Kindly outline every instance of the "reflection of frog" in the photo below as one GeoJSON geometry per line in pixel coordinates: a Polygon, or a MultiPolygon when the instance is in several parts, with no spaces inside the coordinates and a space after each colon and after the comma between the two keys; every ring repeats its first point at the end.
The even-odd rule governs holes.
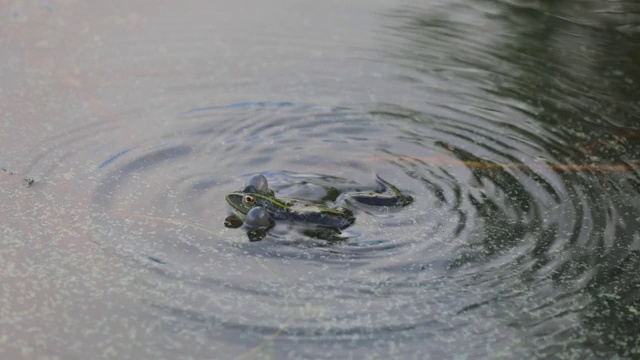
{"type": "Polygon", "coordinates": [[[355,219],[352,210],[341,205],[351,204],[353,208],[359,205],[367,206],[402,207],[410,204],[414,201],[411,196],[404,194],[394,186],[378,176],[376,178],[378,186],[375,190],[364,192],[360,191],[343,193],[337,200],[339,205],[331,206],[325,202],[290,198],[276,198],[273,191],[269,189],[267,179],[261,174],[252,177],[241,191],[229,193],[225,199],[231,207],[233,214],[226,219],[225,224],[229,227],[239,227],[244,223],[250,230],[250,239],[254,235],[260,235],[273,225],[273,221],[287,221],[338,230],[343,229],[354,223],[355,219]]]}

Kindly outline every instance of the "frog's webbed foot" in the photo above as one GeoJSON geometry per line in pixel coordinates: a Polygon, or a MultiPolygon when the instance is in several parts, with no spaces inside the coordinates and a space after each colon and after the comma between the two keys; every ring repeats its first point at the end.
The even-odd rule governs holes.
{"type": "Polygon", "coordinates": [[[224,222],[224,226],[228,228],[238,228],[242,226],[243,225],[243,221],[241,219],[234,215],[230,215],[225,218],[224,222]]]}
{"type": "Polygon", "coordinates": [[[354,201],[362,205],[375,206],[393,207],[398,206],[405,206],[411,203],[413,199],[409,197],[412,200],[401,199],[394,195],[387,194],[383,194],[372,192],[364,192],[360,193],[349,194],[348,200],[353,202],[354,201]]]}
{"type": "Polygon", "coordinates": [[[267,231],[262,229],[258,229],[256,230],[251,230],[247,231],[247,235],[249,239],[249,241],[254,242],[262,240],[267,235],[267,231]]]}
{"type": "Polygon", "coordinates": [[[396,199],[396,206],[408,206],[414,201],[413,197],[400,191],[397,187],[383,179],[378,175],[376,175],[376,181],[378,185],[382,190],[381,195],[388,196],[392,198],[396,199]]]}
{"type": "Polygon", "coordinates": [[[377,186],[375,191],[350,193],[347,199],[365,205],[371,206],[402,207],[407,206],[412,203],[414,199],[409,195],[402,193],[397,187],[383,179],[378,175],[376,175],[376,180],[377,186]]]}

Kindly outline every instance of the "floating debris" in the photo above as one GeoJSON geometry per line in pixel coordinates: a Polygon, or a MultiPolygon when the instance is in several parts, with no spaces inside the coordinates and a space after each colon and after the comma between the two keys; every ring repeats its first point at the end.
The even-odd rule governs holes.
{"type": "Polygon", "coordinates": [[[31,186],[36,182],[35,178],[31,177],[27,177],[23,178],[23,184],[27,187],[31,186]]]}
{"type": "Polygon", "coordinates": [[[16,172],[13,171],[8,169],[8,168],[3,167],[0,169],[4,172],[6,172],[10,175],[16,175],[16,172]]]}

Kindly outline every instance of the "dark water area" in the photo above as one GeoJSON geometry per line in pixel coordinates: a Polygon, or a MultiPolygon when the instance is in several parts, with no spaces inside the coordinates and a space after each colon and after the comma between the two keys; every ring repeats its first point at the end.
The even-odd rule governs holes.
{"type": "Polygon", "coordinates": [[[8,2],[0,8],[0,48],[6,60],[0,66],[0,220],[0,357],[9,359],[82,358],[218,358],[222,359],[303,358],[502,358],[631,359],[640,358],[640,6],[631,1],[399,1],[316,2],[287,0],[255,2],[120,2],[96,5],[73,2],[8,2]],[[408,207],[386,211],[357,211],[355,223],[340,233],[342,241],[326,241],[279,223],[260,241],[250,242],[244,230],[225,228],[226,194],[240,189],[253,173],[265,175],[277,196],[335,200],[339,191],[374,186],[376,173],[415,198],[408,207]]]}

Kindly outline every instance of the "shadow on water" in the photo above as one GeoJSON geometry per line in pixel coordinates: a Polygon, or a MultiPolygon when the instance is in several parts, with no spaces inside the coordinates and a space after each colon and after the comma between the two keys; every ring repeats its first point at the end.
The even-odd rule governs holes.
{"type": "Polygon", "coordinates": [[[533,353],[538,355],[609,356],[613,354],[628,357],[640,356],[640,178],[638,171],[640,159],[640,24],[640,8],[634,2],[550,1],[495,1],[442,4],[431,8],[409,7],[387,14],[389,31],[398,41],[386,50],[387,59],[404,67],[398,78],[425,94],[424,104],[412,108],[389,104],[373,109],[373,113],[429,127],[432,132],[408,131],[406,137],[439,156],[417,157],[410,153],[390,153],[388,158],[457,211],[463,228],[455,233],[468,239],[449,268],[470,286],[491,285],[484,299],[460,309],[460,314],[478,313],[486,317],[500,317],[512,327],[534,336],[533,353]],[[485,14],[480,20],[466,21],[477,10],[485,14]],[[455,95],[447,100],[439,91],[455,95]]]}

